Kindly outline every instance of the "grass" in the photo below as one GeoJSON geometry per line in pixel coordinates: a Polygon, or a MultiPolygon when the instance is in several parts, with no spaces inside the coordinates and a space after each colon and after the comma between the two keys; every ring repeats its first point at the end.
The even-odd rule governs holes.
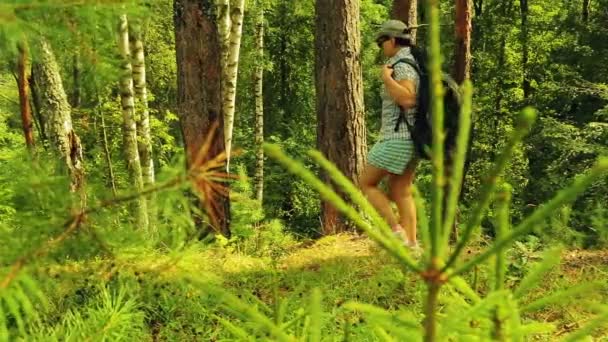
{"type": "MultiPolygon", "coordinates": [[[[73,263],[50,269],[40,270],[40,279],[46,279],[46,293],[51,295],[51,306],[42,317],[43,326],[57,326],[65,312],[84,309],[93,305],[105,290],[121,287],[137,303],[136,310],[145,314],[146,331],[142,332],[149,340],[193,340],[210,341],[233,340],[238,332],[231,331],[231,324],[259,339],[265,339],[240,313],[234,312],[203,286],[189,284],[183,280],[194,274],[203,281],[226,290],[268,317],[277,325],[288,325],[291,333],[300,334],[311,323],[303,317],[314,289],[321,290],[322,308],[323,340],[377,341],[384,332],[374,328],[367,315],[343,307],[348,301],[372,304],[411,321],[422,322],[425,286],[414,273],[402,271],[392,257],[364,237],[348,234],[324,237],[312,244],[289,248],[279,255],[254,257],[234,252],[222,247],[204,248],[195,246],[174,257],[156,252],[123,254],[110,261],[100,260],[83,263],[73,263]]],[[[535,288],[522,300],[526,303],[555,291],[588,281],[608,280],[608,251],[564,251],[562,264],[545,276],[543,288],[535,288]]],[[[523,317],[553,324],[558,328],[552,333],[538,336],[538,340],[551,341],[576,329],[593,317],[592,303],[604,303],[608,301],[608,292],[606,288],[596,293],[588,294],[573,302],[556,304],[523,317]]],[[[470,282],[476,277],[475,288],[482,294],[491,280],[487,278],[488,270],[481,268],[464,274],[470,282]]],[[[509,287],[517,284],[522,274],[536,259],[526,258],[530,264],[519,268],[511,267],[507,277],[509,287]]],[[[608,327],[601,327],[593,334],[599,340],[608,338],[608,327]]],[[[440,297],[440,305],[451,300],[449,291],[444,291],[440,297]]],[[[470,257],[476,253],[474,248],[464,254],[470,257]]],[[[510,261],[521,260],[521,256],[513,255],[510,261]]],[[[440,309],[440,316],[447,314],[440,309]]]]}

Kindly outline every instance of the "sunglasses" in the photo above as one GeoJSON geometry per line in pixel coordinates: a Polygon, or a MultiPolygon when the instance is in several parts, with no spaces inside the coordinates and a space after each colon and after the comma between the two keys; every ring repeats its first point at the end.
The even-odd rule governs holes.
{"type": "Polygon", "coordinates": [[[382,36],[377,39],[376,42],[379,48],[382,48],[383,43],[391,39],[387,36],[382,36]]]}

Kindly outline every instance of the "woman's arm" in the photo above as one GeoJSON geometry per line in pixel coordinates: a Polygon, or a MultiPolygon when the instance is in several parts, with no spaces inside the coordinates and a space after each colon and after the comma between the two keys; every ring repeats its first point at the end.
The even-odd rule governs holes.
{"type": "Polygon", "coordinates": [[[387,90],[389,94],[395,101],[398,105],[404,108],[413,108],[416,104],[416,95],[415,84],[412,80],[406,79],[397,81],[392,77],[393,69],[388,65],[384,65],[382,72],[382,78],[385,84],[387,90]]]}

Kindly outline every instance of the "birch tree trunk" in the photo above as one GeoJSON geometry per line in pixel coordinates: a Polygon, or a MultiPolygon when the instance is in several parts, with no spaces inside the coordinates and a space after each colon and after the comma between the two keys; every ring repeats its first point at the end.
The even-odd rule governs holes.
{"type": "MultiPolygon", "coordinates": [[[[391,12],[391,17],[394,19],[400,20],[405,23],[409,27],[417,27],[417,17],[418,13],[417,9],[418,1],[416,0],[393,0],[391,12]]],[[[412,41],[415,45],[417,29],[413,28],[411,31],[412,41]]]]}
{"type": "MultiPolygon", "coordinates": [[[[143,190],[143,183],[142,172],[137,143],[137,132],[134,108],[133,83],[132,74],[131,57],[129,47],[128,23],[126,15],[121,15],[119,23],[118,49],[122,59],[122,64],[120,82],[121,103],[123,120],[123,146],[130,177],[135,190],[139,192],[143,190]]],[[[136,226],[140,229],[148,229],[148,224],[147,207],[145,198],[141,197],[136,200],[136,226]]]]}
{"type": "Polygon", "coordinates": [[[81,201],[80,206],[84,206],[86,199],[84,189],[84,170],[82,148],[79,137],[73,130],[71,116],[71,108],[68,102],[67,96],[63,87],[58,65],[48,42],[43,40],[40,44],[40,60],[34,64],[34,78],[39,92],[40,108],[40,116],[44,118],[45,129],[51,145],[58,151],[66,166],[71,179],[70,190],[74,192],[79,192],[81,201]]]}
{"type": "MultiPolygon", "coordinates": [[[[144,187],[151,187],[155,182],[155,177],[152,150],[152,141],[150,127],[150,120],[147,91],[144,48],[143,41],[141,37],[141,28],[135,28],[129,30],[130,45],[132,60],[134,90],[135,94],[136,106],[135,105],[138,149],[142,171],[142,178],[144,187]]],[[[147,198],[148,223],[150,228],[154,229],[156,217],[156,195],[153,193],[145,197],[147,198]]]]}
{"type": "Polygon", "coordinates": [[[26,143],[26,145],[30,151],[33,151],[34,145],[33,126],[33,122],[29,98],[29,87],[27,71],[28,67],[28,56],[27,49],[24,43],[19,43],[18,48],[19,54],[17,66],[17,79],[20,103],[20,108],[23,131],[26,143]]]}
{"type": "Polygon", "coordinates": [[[255,50],[257,54],[254,76],[255,115],[255,134],[256,158],[256,162],[254,178],[254,186],[256,199],[261,202],[263,201],[264,177],[264,154],[263,150],[264,136],[264,117],[263,94],[264,51],[264,10],[260,3],[261,2],[257,2],[259,12],[256,19],[255,30],[255,50]]]}
{"type": "MultiPolygon", "coordinates": [[[[188,168],[194,167],[197,162],[204,163],[225,152],[221,90],[221,52],[218,31],[213,15],[213,5],[210,1],[190,0],[174,0],[174,18],[177,68],[178,110],[186,154],[188,168]],[[208,136],[212,139],[201,161],[197,158],[208,136]],[[215,124],[217,131],[212,131],[215,124]]],[[[199,206],[211,217],[211,228],[226,236],[230,236],[230,201],[228,191],[211,191],[205,182],[198,182],[194,185],[199,193],[207,195],[199,198],[199,206]]],[[[198,225],[202,226],[201,220],[195,216],[198,225]]]]}
{"type": "MultiPolygon", "coordinates": [[[[351,180],[356,183],[365,163],[366,137],[363,98],[363,92],[360,47],[359,0],[316,0],[315,64],[317,127],[317,145],[320,151],[332,162],[351,180]]],[[[324,202],[321,209],[324,234],[342,232],[348,228],[344,219],[330,203],[324,202]]],[[[329,178],[324,174],[325,179],[329,184],[329,178]]]]}
{"type": "Polygon", "coordinates": [[[137,102],[135,108],[137,115],[136,120],[138,143],[138,149],[142,171],[143,182],[144,186],[151,186],[155,181],[154,167],[152,153],[152,142],[150,128],[150,122],[147,91],[144,49],[140,34],[137,30],[129,30],[133,72],[132,70],[135,98],[137,102]]]}
{"type": "Polygon", "coordinates": [[[229,170],[229,166],[233,132],[235,112],[235,105],[238,70],[244,11],[244,0],[223,0],[219,2],[221,5],[219,9],[220,35],[222,42],[222,57],[222,104],[224,116],[224,135],[227,157],[227,170],[229,170]]]}

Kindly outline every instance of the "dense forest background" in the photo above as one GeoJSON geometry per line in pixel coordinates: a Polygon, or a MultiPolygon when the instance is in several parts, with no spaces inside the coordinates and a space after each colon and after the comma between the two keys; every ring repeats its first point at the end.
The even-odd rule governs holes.
{"type": "MultiPolygon", "coordinates": [[[[310,0],[152,1],[4,1],[0,10],[0,340],[167,340],[288,339],[323,331],[336,340],[402,340],[423,327],[425,286],[382,249],[352,232],[331,236],[318,189],[274,159],[263,155],[262,142],[276,144],[319,176],[322,168],[307,151],[344,138],[340,122],[330,129],[332,96],[320,96],[319,55],[340,58],[330,46],[342,44],[335,30],[323,31],[351,1],[310,0]],[[195,119],[188,113],[220,107],[223,115],[233,107],[233,123],[226,119],[215,131],[210,117],[195,119]],[[203,37],[191,30],[187,9],[199,5],[205,31],[203,37]],[[387,309],[384,315],[361,305],[347,314],[340,308],[350,299],[387,309]],[[228,173],[223,152],[225,145],[232,145],[228,173]],[[198,88],[202,107],[188,107],[198,88]],[[401,322],[403,331],[389,330],[390,321],[401,322]],[[251,314],[244,302],[260,310],[251,314]],[[198,159],[192,145],[203,150],[198,159]],[[404,307],[413,314],[398,316],[404,307]],[[201,83],[189,76],[203,74],[201,83]],[[226,102],[232,88],[234,103],[226,102]]],[[[467,1],[402,1],[417,8],[417,45],[430,47],[432,10],[437,8],[443,71],[454,74],[460,59],[469,64],[472,84],[472,147],[459,205],[462,231],[483,193],[488,173],[511,140],[518,112],[527,105],[536,108],[538,116],[528,135],[514,148],[500,180],[512,185],[509,224],[515,227],[553,198],[557,192],[592,170],[596,160],[608,152],[608,0],[477,0],[467,1]],[[465,5],[470,29],[470,56],[458,56],[457,14],[465,5]]],[[[608,174],[590,180],[588,188],[552,210],[506,252],[505,288],[511,289],[529,274],[550,286],[534,292],[514,292],[522,307],[580,282],[606,280],[608,257],[608,174]],[[563,269],[550,271],[547,262],[557,258],[553,246],[562,245],[563,269]]],[[[384,61],[373,37],[380,23],[395,16],[396,0],[362,0],[351,6],[358,25],[344,29],[357,45],[361,92],[354,95],[366,123],[365,150],[377,140],[380,123],[380,66],[384,61]]],[[[540,322],[533,331],[547,341],[561,338],[590,322],[595,314],[605,318],[608,308],[563,303],[532,313],[522,312],[523,323],[540,322]]],[[[443,298],[440,325],[445,328],[437,340],[449,337],[450,318],[472,310],[482,318],[459,336],[482,336],[496,315],[469,297],[457,299],[450,289],[443,298]]],[[[476,226],[466,254],[475,255],[497,238],[502,209],[496,200],[476,226]]],[[[460,275],[480,297],[490,292],[495,277],[492,265],[483,265],[460,275]]],[[[421,197],[430,203],[434,187],[431,163],[422,162],[415,181],[421,197]]],[[[585,296],[594,305],[608,298],[605,286],[585,296]]],[[[600,322],[585,332],[601,339],[608,331],[600,322]]],[[[518,327],[511,326],[503,336],[492,335],[491,339],[516,340],[518,327]]],[[[326,155],[346,173],[341,161],[326,155]]]]}

